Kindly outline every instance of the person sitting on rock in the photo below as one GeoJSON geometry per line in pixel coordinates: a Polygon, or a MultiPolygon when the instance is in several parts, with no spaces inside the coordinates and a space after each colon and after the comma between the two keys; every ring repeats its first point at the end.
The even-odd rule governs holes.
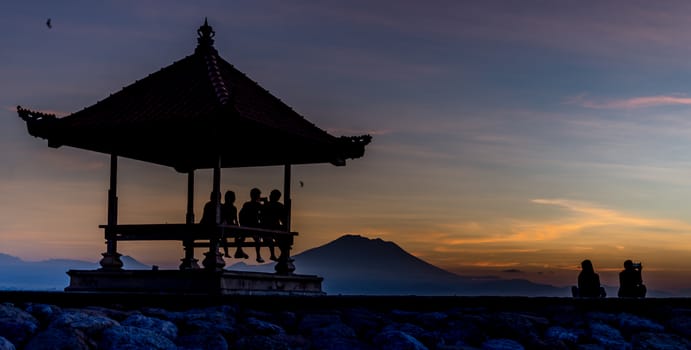
{"type": "Polygon", "coordinates": [[[645,285],[643,285],[641,276],[642,266],[640,263],[634,264],[631,259],[624,262],[624,269],[619,273],[620,287],[618,293],[619,297],[641,298],[645,297],[647,289],[645,285]]]}
{"type": "Polygon", "coordinates": [[[605,289],[600,284],[599,274],[595,273],[593,265],[590,260],[586,259],[581,262],[581,267],[582,269],[578,276],[578,286],[572,287],[572,293],[574,297],[593,298],[602,298],[606,297],[605,289]]]}

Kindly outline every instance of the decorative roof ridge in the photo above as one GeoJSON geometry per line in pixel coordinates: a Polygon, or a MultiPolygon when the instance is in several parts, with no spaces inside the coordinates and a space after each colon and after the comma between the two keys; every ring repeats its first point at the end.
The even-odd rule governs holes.
{"type": "Polygon", "coordinates": [[[229,90],[225,83],[220,71],[218,63],[219,59],[217,50],[213,47],[215,32],[212,27],[208,25],[206,17],[204,24],[200,26],[197,32],[199,36],[198,39],[198,46],[194,52],[203,55],[205,61],[210,82],[221,105],[226,105],[230,98],[229,90]]]}
{"type": "Polygon", "coordinates": [[[57,119],[55,114],[45,113],[31,110],[20,107],[22,106],[17,106],[17,112],[20,118],[25,121],[29,122],[30,121],[53,120],[57,119]]]}
{"type": "Polygon", "coordinates": [[[204,55],[204,57],[207,67],[209,79],[213,87],[219,102],[223,105],[227,104],[230,98],[230,94],[221,74],[220,69],[218,65],[218,55],[211,53],[204,55]]]}
{"type": "Polygon", "coordinates": [[[339,139],[347,143],[359,145],[367,145],[371,142],[372,138],[372,136],[368,134],[364,134],[366,135],[354,136],[340,136],[339,139]]]}

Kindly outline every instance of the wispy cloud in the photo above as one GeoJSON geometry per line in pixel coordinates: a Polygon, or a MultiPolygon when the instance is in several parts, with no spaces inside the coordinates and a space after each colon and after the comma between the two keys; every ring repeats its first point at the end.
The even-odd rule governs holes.
{"type": "MultiPolygon", "coordinates": [[[[668,246],[673,247],[678,240],[680,235],[691,231],[691,224],[681,221],[669,219],[661,219],[644,217],[607,208],[593,203],[563,199],[533,199],[532,203],[559,207],[567,210],[572,214],[560,218],[542,228],[552,227],[555,231],[553,236],[558,237],[570,233],[582,232],[586,230],[596,230],[602,227],[619,227],[619,231],[624,232],[631,239],[640,236],[648,236],[651,231],[657,232],[655,239],[660,246],[668,246]]],[[[614,249],[623,250],[624,246],[616,245],[614,249]]]]}
{"type": "Polygon", "coordinates": [[[669,95],[644,96],[619,99],[596,99],[590,98],[585,95],[581,95],[567,99],[567,103],[578,105],[585,108],[598,109],[636,109],[662,106],[683,105],[691,105],[691,97],[684,96],[682,95],[673,94],[669,95]]]}
{"type": "Polygon", "coordinates": [[[446,232],[456,232],[452,234],[435,233],[435,240],[443,243],[435,246],[434,251],[449,253],[457,250],[461,247],[475,251],[488,249],[487,253],[511,252],[515,254],[521,252],[536,252],[558,241],[565,251],[580,252],[593,250],[595,246],[605,245],[619,251],[627,249],[621,244],[612,245],[611,241],[620,236],[639,244],[650,237],[650,232],[656,232],[654,244],[660,247],[673,248],[681,235],[691,231],[691,224],[679,220],[650,218],[608,208],[594,203],[565,199],[550,199],[538,198],[530,201],[535,204],[556,207],[566,211],[549,214],[554,218],[537,220],[525,219],[503,220],[493,225],[481,223],[446,225],[446,232]],[[587,244],[583,244],[582,239],[586,235],[594,239],[587,244]],[[602,230],[612,231],[608,236],[597,236],[602,230]],[[576,236],[581,238],[574,240],[576,236]]]}

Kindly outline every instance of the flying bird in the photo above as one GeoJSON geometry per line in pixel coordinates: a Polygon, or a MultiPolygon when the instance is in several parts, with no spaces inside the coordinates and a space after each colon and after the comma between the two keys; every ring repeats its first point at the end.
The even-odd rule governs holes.
{"type": "Polygon", "coordinates": [[[46,22],[46,26],[50,29],[52,28],[51,18],[48,18],[46,22]]]}
{"type": "Polygon", "coordinates": [[[303,181],[299,181],[300,187],[304,187],[304,185],[303,181]]]}

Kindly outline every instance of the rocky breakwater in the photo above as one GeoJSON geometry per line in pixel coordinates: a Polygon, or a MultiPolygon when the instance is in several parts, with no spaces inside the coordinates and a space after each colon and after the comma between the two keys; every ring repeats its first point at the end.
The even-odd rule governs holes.
{"type": "Polygon", "coordinates": [[[36,301],[2,299],[0,295],[0,350],[19,349],[325,349],[615,349],[691,349],[691,303],[686,299],[606,300],[582,300],[566,298],[444,297],[284,297],[202,298],[191,304],[189,299],[142,298],[135,296],[118,300],[111,298],[100,300],[74,299],[69,302],[54,297],[36,301]],[[139,300],[135,305],[124,300],[139,300]]]}

